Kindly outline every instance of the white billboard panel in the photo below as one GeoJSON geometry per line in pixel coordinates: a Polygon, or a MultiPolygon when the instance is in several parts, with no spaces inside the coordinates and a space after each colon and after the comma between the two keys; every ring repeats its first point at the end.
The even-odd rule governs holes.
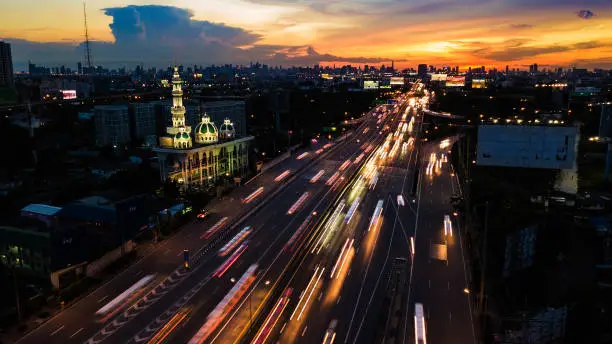
{"type": "Polygon", "coordinates": [[[578,132],[577,127],[549,126],[492,125],[479,125],[478,130],[477,157],[477,164],[485,166],[498,166],[555,169],[574,169],[577,152],[578,132]]]}
{"type": "Polygon", "coordinates": [[[368,89],[377,89],[379,88],[379,84],[378,81],[365,80],[363,84],[363,89],[367,90],[368,89]]]}
{"type": "Polygon", "coordinates": [[[447,77],[447,74],[431,74],[431,81],[446,81],[447,77]]]}
{"type": "Polygon", "coordinates": [[[404,85],[404,78],[402,77],[392,77],[390,80],[390,85],[404,85]]]}

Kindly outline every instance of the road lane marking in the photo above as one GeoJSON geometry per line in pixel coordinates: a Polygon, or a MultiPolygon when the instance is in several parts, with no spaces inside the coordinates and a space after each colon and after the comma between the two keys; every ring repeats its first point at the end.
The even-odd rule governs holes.
{"type": "Polygon", "coordinates": [[[182,255],[183,253],[184,255],[184,251],[182,251],[178,253],[177,256],[178,257],[182,255]]]}
{"type": "Polygon", "coordinates": [[[52,336],[56,334],[60,331],[65,327],[65,325],[61,325],[61,326],[51,333],[50,336],[52,336]]]}
{"type": "Polygon", "coordinates": [[[70,337],[71,338],[72,338],[79,334],[83,329],[84,328],[80,328],[80,329],[73,333],[70,337]]]}
{"type": "Polygon", "coordinates": [[[309,326],[305,326],[304,330],[302,332],[301,336],[303,337],[305,334],[308,327],[309,326]]]}
{"type": "Polygon", "coordinates": [[[107,295],[103,297],[98,300],[97,303],[101,303],[102,302],[108,298],[108,295],[107,295]]]}
{"type": "Polygon", "coordinates": [[[428,284],[430,290],[431,288],[431,280],[428,280],[428,284]]]}
{"type": "Polygon", "coordinates": [[[448,288],[449,292],[451,288],[450,285],[450,281],[448,281],[448,288]]]}

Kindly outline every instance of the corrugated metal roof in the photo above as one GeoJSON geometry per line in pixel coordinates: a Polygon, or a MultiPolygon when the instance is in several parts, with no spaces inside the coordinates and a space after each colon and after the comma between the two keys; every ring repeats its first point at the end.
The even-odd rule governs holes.
{"type": "Polygon", "coordinates": [[[20,211],[25,212],[23,211],[28,212],[49,216],[53,216],[54,215],[62,209],[61,207],[57,207],[44,204],[29,204],[20,211]]]}

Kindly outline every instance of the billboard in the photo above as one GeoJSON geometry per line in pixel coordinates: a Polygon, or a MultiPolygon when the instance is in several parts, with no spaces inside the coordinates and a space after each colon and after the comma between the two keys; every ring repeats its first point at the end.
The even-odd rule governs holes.
{"type": "Polygon", "coordinates": [[[497,166],[555,169],[574,169],[577,152],[578,136],[578,127],[548,126],[495,125],[479,125],[478,130],[477,155],[477,164],[485,166],[497,166]]]}
{"type": "Polygon", "coordinates": [[[446,81],[447,77],[447,74],[431,74],[431,81],[446,81]]]}
{"type": "Polygon", "coordinates": [[[379,88],[379,84],[378,81],[366,80],[364,80],[363,85],[363,89],[367,90],[368,89],[377,89],[379,88]]]}
{"type": "Polygon", "coordinates": [[[404,78],[402,77],[392,77],[390,80],[390,85],[398,85],[403,86],[404,84],[404,78]]]}
{"type": "Polygon", "coordinates": [[[61,90],[62,94],[64,100],[76,99],[77,97],[77,95],[76,90],[61,90]]]}
{"type": "Polygon", "coordinates": [[[475,89],[486,88],[486,83],[485,79],[473,79],[472,82],[472,88],[475,89]]]}
{"type": "Polygon", "coordinates": [[[465,76],[447,76],[446,79],[446,87],[461,87],[465,86],[465,76]]]}

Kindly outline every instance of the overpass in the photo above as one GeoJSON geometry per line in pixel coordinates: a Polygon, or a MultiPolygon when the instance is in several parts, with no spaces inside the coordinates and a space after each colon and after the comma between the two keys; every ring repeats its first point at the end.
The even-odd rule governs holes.
{"type": "Polygon", "coordinates": [[[463,116],[459,116],[453,115],[449,113],[445,113],[437,112],[426,109],[422,112],[426,115],[434,116],[439,117],[451,119],[461,119],[465,118],[463,116]]]}

